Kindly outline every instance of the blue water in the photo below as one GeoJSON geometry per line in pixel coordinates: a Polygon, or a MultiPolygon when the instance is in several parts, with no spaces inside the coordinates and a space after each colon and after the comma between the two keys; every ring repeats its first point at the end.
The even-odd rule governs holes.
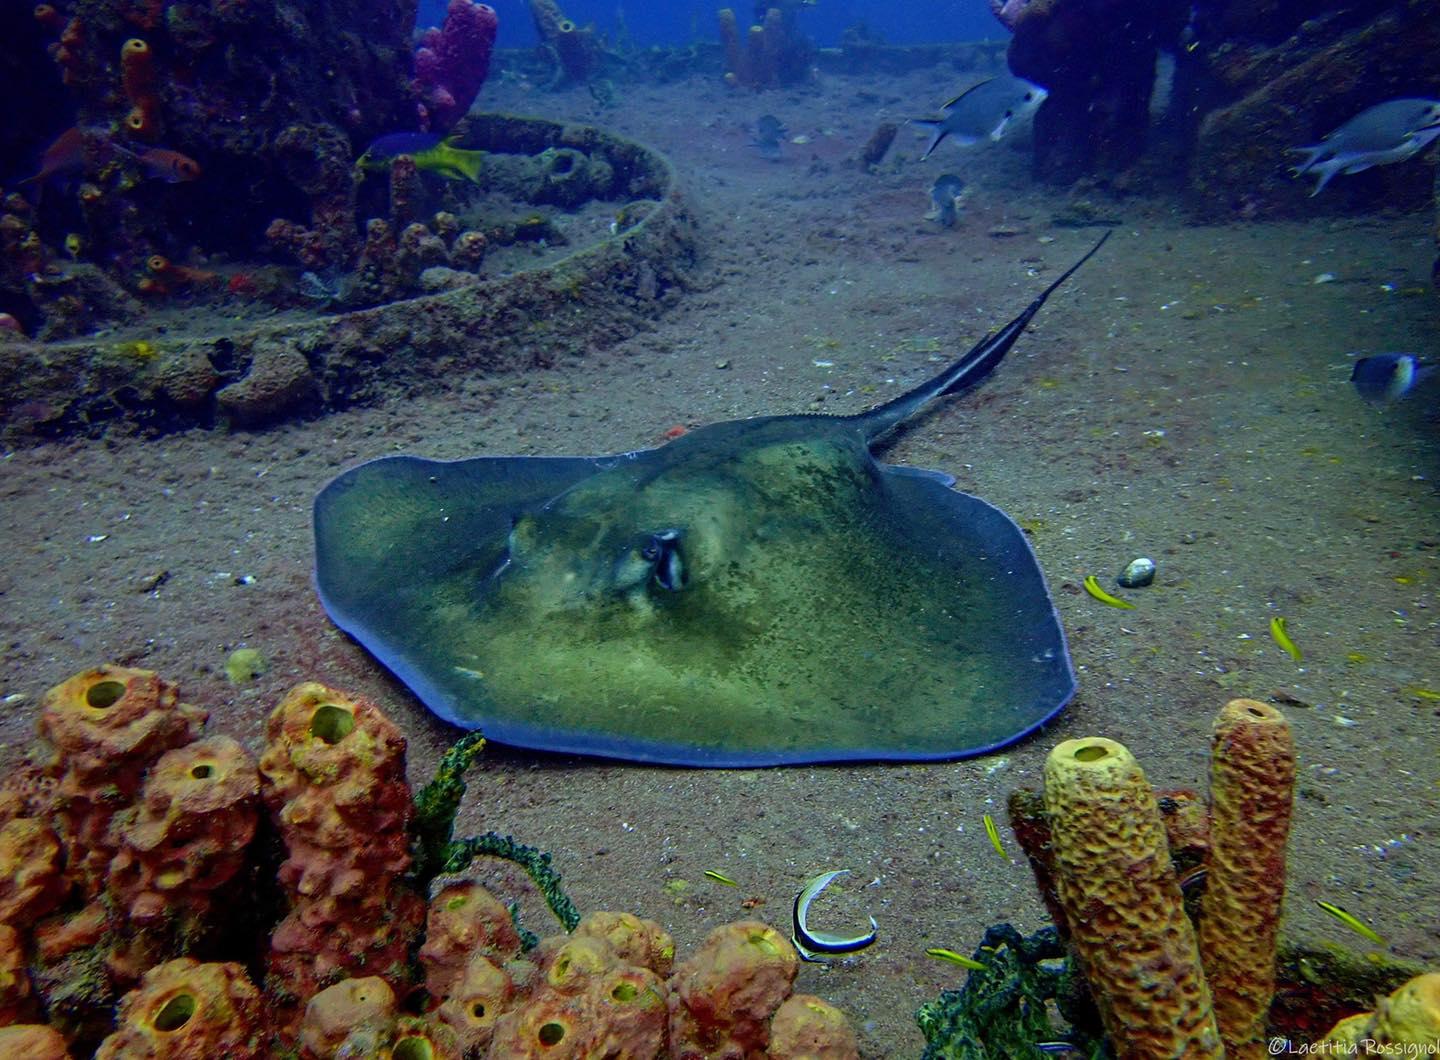
{"type": "MultiPolygon", "coordinates": [[[[865,0],[822,0],[801,12],[801,26],[821,46],[837,44],[844,29],[861,21],[892,43],[919,43],[933,41],[996,39],[1009,35],[990,12],[986,0],[910,0],[900,3],[865,0]]],[[[612,38],[617,25],[617,13],[622,11],[633,41],[639,46],[685,44],[697,39],[718,40],[716,13],[726,0],[636,0],[621,4],[614,0],[569,0],[560,5],[567,16],[581,24],[592,23],[612,38]]],[[[489,0],[500,19],[499,47],[524,47],[537,43],[527,0],[489,0]]],[[[448,0],[423,0],[419,13],[420,26],[440,23],[448,0]]],[[[753,0],[730,0],[742,20],[753,13],[753,0]]]]}

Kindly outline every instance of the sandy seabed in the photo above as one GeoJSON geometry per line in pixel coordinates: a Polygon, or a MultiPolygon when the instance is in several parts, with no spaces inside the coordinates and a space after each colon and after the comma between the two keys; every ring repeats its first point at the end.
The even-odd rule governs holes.
{"type": "MultiPolygon", "coordinates": [[[[1352,351],[1413,350],[1435,357],[1440,308],[1427,283],[1432,251],[1427,214],[1194,227],[1165,201],[1126,201],[1110,244],[1049,302],[991,383],[900,435],[885,459],[945,471],[1025,525],[1060,609],[1081,683],[1078,698],[1049,729],[1001,754],[956,763],[701,771],[637,766],[490,747],[476,766],[460,829],[501,831],[548,850],[580,908],[629,910],[664,922],[686,952],[719,923],[757,914],[788,930],[792,897],[808,877],[836,867],[853,871],[815,907],[816,925],[843,932],[874,914],[881,940],[855,957],[803,967],[798,987],[838,1002],[856,1021],[867,1057],[919,1055],[914,1009],[965,974],[923,954],[932,945],[969,952],[986,926],[1007,919],[1028,933],[1045,922],[1027,866],[995,854],[980,823],[1018,786],[1039,787],[1045,753],[1062,738],[1105,734],[1129,745],[1156,785],[1205,788],[1210,721],[1229,697],[1283,698],[1301,759],[1284,934],[1364,946],[1313,906],[1316,897],[1339,903],[1387,936],[1392,953],[1433,962],[1440,957],[1437,714],[1440,679],[1440,539],[1436,391],[1381,409],[1362,404],[1347,383],[1352,351]],[[1079,588],[1087,573],[1106,581],[1137,555],[1153,556],[1160,572],[1130,612],[1103,607],[1079,588]],[[1283,615],[1305,659],[1295,662],[1267,634],[1270,618],[1283,615]],[[703,877],[712,868],[739,882],[731,889],[703,877]]],[[[707,79],[629,90],[602,113],[586,92],[545,93],[512,76],[486,86],[484,107],[601,124],[670,153],[700,220],[703,257],[691,292],[650,331],[589,356],[515,376],[452,380],[451,391],[250,433],[197,430],[149,441],[120,433],[6,452],[0,462],[0,689],[5,760],[14,761],[30,737],[42,692],[78,670],[108,660],[155,669],[212,712],[211,726],[259,749],[264,718],[290,684],[313,678],[377,698],[409,736],[411,781],[422,782],[454,736],[324,616],[311,589],[310,501],[336,472],[376,455],[597,454],[657,445],[671,426],[798,411],[849,413],[899,393],[1017,312],[1100,232],[1055,225],[1065,195],[1030,183],[1023,143],[951,148],[919,164],[919,134],[902,129],[896,156],[873,176],[848,163],[878,122],[923,113],[964,86],[954,75],[928,72],[890,78],[827,78],[812,90],[738,95],[707,79]],[[948,169],[971,185],[959,226],[947,231],[923,219],[931,180],[948,169]],[[745,128],[765,111],[781,117],[793,138],[778,163],[759,158],[745,128]],[[227,683],[222,663],[239,646],[261,650],[271,670],[239,690],[227,683]]],[[[530,926],[550,931],[542,910],[530,909],[530,926]]]]}

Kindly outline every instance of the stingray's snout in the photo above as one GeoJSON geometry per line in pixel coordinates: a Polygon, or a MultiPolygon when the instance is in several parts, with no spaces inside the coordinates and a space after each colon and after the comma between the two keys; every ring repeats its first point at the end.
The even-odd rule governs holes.
{"type": "Polygon", "coordinates": [[[641,551],[642,558],[651,564],[655,581],[663,588],[674,592],[684,588],[687,578],[684,562],[679,547],[682,533],[677,529],[671,528],[653,534],[641,551]]]}

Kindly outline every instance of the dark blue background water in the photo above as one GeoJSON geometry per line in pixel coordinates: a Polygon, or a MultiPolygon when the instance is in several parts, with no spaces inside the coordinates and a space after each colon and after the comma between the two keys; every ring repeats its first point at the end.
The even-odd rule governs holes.
{"type": "MultiPolygon", "coordinates": [[[[962,40],[999,39],[1009,34],[990,13],[986,0],[821,0],[800,14],[802,28],[821,45],[836,45],[843,30],[861,20],[892,43],[962,40]]],[[[606,36],[614,37],[618,9],[623,8],[632,40],[638,45],[677,44],[718,39],[716,12],[728,0],[633,0],[622,4],[614,0],[559,0],[565,15],[582,25],[593,22],[606,36]]],[[[497,11],[500,20],[499,47],[521,47],[536,43],[533,25],[526,0],[487,0],[497,11]]],[[[423,26],[442,22],[447,0],[421,0],[419,23],[423,26]]],[[[742,22],[753,14],[755,0],[729,0],[742,22]]]]}

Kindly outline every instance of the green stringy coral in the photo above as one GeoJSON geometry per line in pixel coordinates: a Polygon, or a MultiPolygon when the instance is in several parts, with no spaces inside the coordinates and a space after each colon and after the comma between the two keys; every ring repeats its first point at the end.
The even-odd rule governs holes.
{"type": "MultiPolygon", "coordinates": [[[[551,866],[551,854],[518,842],[513,837],[492,832],[457,840],[453,838],[454,821],[468,786],[463,776],[485,744],[482,734],[472,733],[461,738],[442,757],[434,779],[414,796],[415,811],[411,827],[413,838],[412,876],[419,891],[426,893],[435,875],[463,872],[476,857],[496,857],[513,862],[523,868],[537,886],[550,909],[567,932],[573,931],[582,917],[561,886],[561,878],[551,866]]],[[[527,940],[535,937],[521,928],[527,940]]]]}
{"type": "Polygon", "coordinates": [[[1105,1055],[1097,1017],[1082,980],[1071,972],[1066,949],[1051,925],[1026,938],[1007,922],[990,927],[972,957],[986,968],[970,971],[962,989],[946,991],[917,1010],[916,1019],[928,1043],[922,1060],[1040,1060],[1054,1053],[1037,1047],[1042,1043],[1067,1043],[1074,1051],[1071,1055],[1097,1060],[1105,1055]],[[1051,1002],[1071,1026],[1055,1027],[1049,1012],[1051,1002]]]}

